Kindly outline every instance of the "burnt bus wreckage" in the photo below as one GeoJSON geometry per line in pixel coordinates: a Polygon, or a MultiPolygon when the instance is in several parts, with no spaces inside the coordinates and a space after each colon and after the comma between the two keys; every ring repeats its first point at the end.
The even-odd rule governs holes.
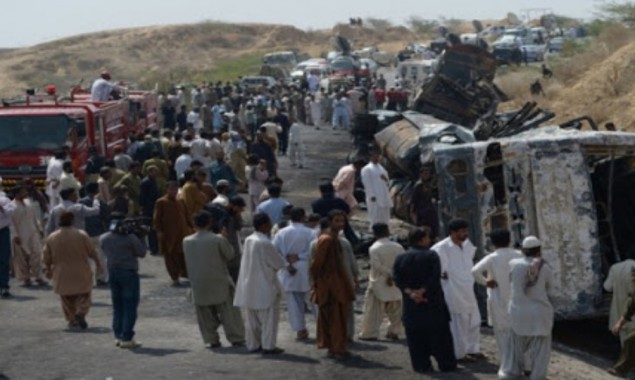
{"type": "Polygon", "coordinates": [[[554,269],[556,283],[554,293],[557,317],[561,319],[587,318],[605,312],[605,301],[601,284],[611,264],[635,255],[635,226],[632,222],[635,213],[635,133],[599,131],[593,121],[585,117],[557,126],[541,126],[555,116],[530,102],[516,112],[496,113],[497,105],[506,97],[493,83],[496,67],[494,57],[485,51],[472,46],[459,46],[448,50],[440,63],[438,72],[432,80],[424,84],[413,103],[413,110],[402,114],[380,111],[358,117],[353,133],[359,149],[353,154],[363,155],[369,142],[381,149],[385,165],[392,178],[391,186],[396,216],[412,224],[427,225],[442,237],[450,218],[461,217],[470,221],[472,242],[478,247],[478,257],[493,251],[487,235],[492,229],[505,228],[512,232],[512,244],[518,248],[524,237],[536,234],[543,243],[543,255],[554,269]],[[584,120],[589,122],[592,130],[581,129],[584,120]]]}

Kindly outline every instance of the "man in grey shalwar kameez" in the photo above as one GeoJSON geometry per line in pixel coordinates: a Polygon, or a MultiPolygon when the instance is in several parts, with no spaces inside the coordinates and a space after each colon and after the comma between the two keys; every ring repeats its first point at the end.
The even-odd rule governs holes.
{"type": "Polygon", "coordinates": [[[501,363],[499,378],[514,378],[521,375],[522,370],[526,368],[530,370],[529,380],[539,380],[546,379],[550,360],[551,348],[551,340],[554,317],[553,307],[547,294],[553,285],[553,274],[551,268],[541,257],[541,243],[535,236],[529,236],[522,242],[522,250],[525,257],[512,260],[510,264],[511,268],[511,293],[509,310],[511,318],[513,352],[508,362],[501,363]]]}

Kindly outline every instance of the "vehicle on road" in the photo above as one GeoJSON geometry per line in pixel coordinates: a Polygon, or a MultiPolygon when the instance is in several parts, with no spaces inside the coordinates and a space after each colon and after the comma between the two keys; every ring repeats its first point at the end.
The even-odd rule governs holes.
{"type": "Polygon", "coordinates": [[[552,38],[547,42],[546,49],[549,53],[559,53],[562,51],[565,40],[563,37],[555,37],[553,38],[552,38]]]}
{"type": "Polygon", "coordinates": [[[33,104],[28,95],[23,103],[13,103],[0,109],[0,173],[6,191],[24,177],[31,177],[39,188],[44,188],[48,161],[62,149],[69,150],[75,176],[83,181],[90,146],[95,147],[99,155],[112,159],[114,147],[118,145],[126,146],[128,137],[132,131],[129,115],[130,108],[128,100],[124,100],[101,103],[79,102],[63,102],[54,97],[33,104]]]}
{"type": "Polygon", "coordinates": [[[428,78],[434,75],[438,65],[438,60],[433,59],[431,60],[412,60],[400,62],[397,68],[397,73],[403,78],[405,87],[413,88],[423,83],[428,78]]]}
{"type": "Polygon", "coordinates": [[[240,84],[243,88],[250,88],[250,89],[262,87],[266,88],[270,88],[274,87],[277,83],[273,77],[269,76],[246,76],[241,79],[240,84]]]}
{"type": "Polygon", "coordinates": [[[529,45],[523,45],[520,49],[523,54],[523,58],[530,62],[534,62],[543,61],[545,55],[546,45],[539,45],[531,44],[529,45]]]}

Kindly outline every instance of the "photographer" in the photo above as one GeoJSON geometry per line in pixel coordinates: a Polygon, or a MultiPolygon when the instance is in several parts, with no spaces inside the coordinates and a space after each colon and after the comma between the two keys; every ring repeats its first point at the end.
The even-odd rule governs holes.
{"type": "Polygon", "coordinates": [[[100,237],[100,246],[107,258],[113,309],[113,328],[116,339],[116,343],[118,347],[129,349],[139,347],[140,344],[134,341],[134,328],[140,296],[140,282],[138,272],[138,258],[146,256],[146,247],[143,239],[146,231],[135,219],[124,219],[124,214],[112,214],[109,232],[100,237]]]}

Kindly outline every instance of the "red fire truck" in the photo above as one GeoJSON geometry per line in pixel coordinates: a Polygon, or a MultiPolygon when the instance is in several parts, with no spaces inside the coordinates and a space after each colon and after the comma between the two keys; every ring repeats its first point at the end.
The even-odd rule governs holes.
{"type": "MultiPolygon", "coordinates": [[[[158,100],[158,94],[154,91],[147,91],[133,90],[124,92],[122,100],[129,102],[129,125],[133,126],[131,132],[135,134],[142,132],[147,128],[158,128],[157,121],[159,109],[158,100]]],[[[70,96],[71,102],[90,103],[95,104],[95,102],[91,102],[90,90],[79,87],[75,87],[71,89],[70,96]]]]}
{"type": "Polygon", "coordinates": [[[54,97],[34,102],[28,96],[25,101],[6,105],[0,109],[0,172],[5,189],[10,188],[18,181],[25,177],[31,177],[40,188],[44,187],[48,161],[55,153],[63,149],[68,149],[77,178],[83,181],[89,147],[95,146],[99,154],[111,158],[116,145],[126,145],[128,136],[131,131],[129,124],[129,103],[125,101],[98,103],[82,103],[60,102],[54,97]]]}

